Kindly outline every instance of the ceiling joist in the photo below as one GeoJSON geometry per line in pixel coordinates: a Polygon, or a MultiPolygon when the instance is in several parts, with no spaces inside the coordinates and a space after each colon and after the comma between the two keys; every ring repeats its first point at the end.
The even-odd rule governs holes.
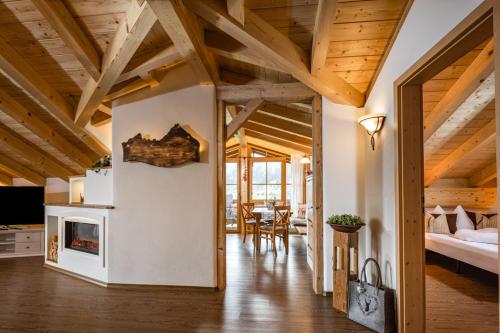
{"type": "Polygon", "coordinates": [[[101,58],[99,54],[64,4],[63,0],[32,0],[33,3],[49,23],[58,33],[61,38],[73,51],[76,57],[94,80],[98,80],[100,76],[101,62],[101,58]]]}
{"type": "Polygon", "coordinates": [[[165,49],[161,51],[157,54],[140,65],[129,71],[121,74],[116,81],[115,84],[123,82],[128,80],[145,74],[160,67],[178,63],[179,62],[184,62],[183,58],[174,46],[170,46],[165,49]]]}
{"type": "Polygon", "coordinates": [[[336,1],[326,0],[319,0],[318,7],[316,14],[315,25],[313,37],[313,44],[311,60],[311,73],[316,76],[321,73],[324,68],[326,62],[333,24],[336,12],[336,1]]]}
{"type": "Polygon", "coordinates": [[[431,185],[435,181],[440,178],[458,162],[465,156],[482,145],[495,137],[495,119],[493,119],[485,126],[467,140],[455,150],[441,161],[429,171],[425,173],[424,184],[426,187],[431,185]]]}
{"type": "Polygon", "coordinates": [[[2,173],[0,171],[0,186],[12,186],[13,181],[11,176],[7,175],[8,174],[2,173]]]}
{"type": "Polygon", "coordinates": [[[491,40],[472,63],[452,86],[424,120],[424,142],[436,131],[479,86],[489,75],[493,73],[494,67],[493,55],[494,47],[493,39],[491,40]]]}
{"type": "Polygon", "coordinates": [[[254,122],[249,121],[244,124],[244,128],[251,131],[256,132],[274,137],[283,140],[299,144],[308,147],[312,147],[312,139],[301,136],[288,132],[278,129],[270,127],[254,122]]]}
{"type": "Polygon", "coordinates": [[[43,170],[48,175],[58,177],[68,182],[69,177],[75,173],[71,170],[62,166],[47,156],[44,152],[40,151],[19,137],[8,129],[0,125],[0,142],[27,159],[34,166],[38,169],[43,170]]]}
{"type": "Polygon", "coordinates": [[[220,29],[252,50],[275,63],[279,63],[285,70],[297,79],[334,102],[353,105],[359,107],[363,105],[365,100],[364,95],[333,72],[316,78],[309,72],[309,57],[303,50],[264,20],[245,7],[245,25],[242,26],[227,14],[226,8],[221,7],[217,1],[210,0],[204,1],[188,0],[187,5],[197,14],[213,25],[220,29]]]}
{"type": "Polygon", "coordinates": [[[91,149],[95,153],[94,157],[99,158],[110,151],[97,139],[86,130],[74,125],[73,120],[74,113],[71,105],[46,81],[24,60],[22,56],[18,53],[6,42],[0,38],[0,70],[14,83],[18,86],[53,116],[57,120],[91,149]]]}
{"type": "Polygon", "coordinates": [[[496,163],[494,162],[475,174],[471,177],[470,177],[468,181],[471,186],[475,187],[479,187],[486,184],[497,177],[497,170],[496,163]]]}
{"type": "Polygon", "coordinates": [[[72,160],[84,168],[89,168],[94,162],[84,153],[55,131],[29,110],[19,103],[12,97],[2,90],[0,90],[0,109],[20,124],[31,131],[34,134],[58,150],[72,160]]]}
{"type": "Polygon", "coordinates": [[[280,139],[276,137],[248,130],[247,129],[246,134],[247,136],[266,141],[282,146],[288,148],[301,152],[310,156],[312,151],[311,148],[307,147],[288,141],[280,139]]]}
{"type": "Polygon", "coordinates": [[[105,53],[100,77],[97,81],[89,80],[82,93],[76,112],[75,122],[78,126],[83,127],[89,122],[92,116],[105,97],[111,89],[142,42],[156,21],[156,16],[147,1],[140,6],[139,7],[135,1],[127,14],[128,19],[122,21],[114,37],[112,42],[108,47],[105,53]]]}
{"type": "Polygon", "coordinates": [[[265,101],[261,99],[254,99],[249,101],[229,124],[228,123],[226,134],[226,140],[232,137],[242,126],[249,118],[265,101]]]}
{"type": "Polygon", "coordinates": [[[201,27],[193,16],[186,8],[182,0],[172,0],[168,1],[160,0],[147,0],[158,17],[159,22],[172,40],[179,53],[183,56],[191,67],[195,74],[201,84],[213,84],[219,82],[218,69],[214,56],[205,48],[202,38],[202,32],[201,27]]]}
{"type": "Polygon", "coordinates": [[[312,98],[316,93],[302,83],[286,83],[284,84],[255,84],[231,86],[217,86],[217,98],[225,101],[231,103],[239,104],[252,99],[263,99],[272,102],[279,102],[302,101],[312,98]]]}
{"type": "MultiPolygon", "coordinates": [[[[245,130],[244,128],[240,128],[235,134],[235,136],[240,146],[245,147],[247,146],[247,143],[245,135],[245,130]]],[[[232,120],[236,118],[237,116],[237,107],[234,105],[228,105],[227,104],[226,109],[231,119],[232,120]]]]}
{"type": "Polygon", "coordinates": [[[23,178],[31,182],[36,185],[41,186],[45,186],[45,177],[27,167],[22,165],[8,157],[4,154],[0,154],[0,171],[9,174],[14,175],[20,178],[23,178]]]}

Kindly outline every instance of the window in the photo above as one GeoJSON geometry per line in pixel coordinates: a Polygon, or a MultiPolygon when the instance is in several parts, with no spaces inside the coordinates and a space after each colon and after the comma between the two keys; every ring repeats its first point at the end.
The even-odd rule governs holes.
{"type": "Polygon", "coordinates": [[[226,162],[226,219],[237,219],[237,216],[233,216],[234,214],[234,209],[231,208],[236,205],[237,208],[238,190],[238,162],[226,162]]]}
{"type": "Polygon", "coordinates": [[[252,200],[262,200],[266,201],[271,200],[282,200],[282,161],[254,161],[252,164],[252,200]]]}

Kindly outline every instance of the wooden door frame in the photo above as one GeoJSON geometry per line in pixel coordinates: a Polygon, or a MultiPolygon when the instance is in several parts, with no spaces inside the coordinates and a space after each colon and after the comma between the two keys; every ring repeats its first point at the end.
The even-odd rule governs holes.
{"type": "MultiPolygon", "coordinates": [[[[424,193],[423,174],[424,165],[423,158],[423,129],[422,84],[464,55],[482,40],[491,37],[493,30],[493,8],[494,0],[486,0],[403,74],[394,84],[395,94],[395,127],[397,164],[396,171],[396,206],[397,266],[398,332],[425,332],[425,245],[423,227],[424,193]]],[[[499,66],[495,69],[496,77],[500,77],[499,66]]],[[[499,91],[499,80],[497,80],[497,94],[499,91]]],[[[497,111],[497,121],[500,116],[497,111]]]]}
{"type": "MultiPolygon", "coordinates": [[[[322,98],[319,94],[313,97],[312,105],[313,153],[313,196],[314,210],[313,214],[314,218],[314,262],[312,287],[316,294],[324,294],[324,289],[323,240],[323,184],[322,129],[322,121],[323,117],[322,106],[322,98]]],[[[224,290],[226,286],[226,239],[225,216],[225,169],[226,151],[225,151],[227,127],[225,114],[226,110],[226,104],[224,100],[216,99],[217,127],[217,186],[216,251],[216,271],[217,289],[224,290]]]]}

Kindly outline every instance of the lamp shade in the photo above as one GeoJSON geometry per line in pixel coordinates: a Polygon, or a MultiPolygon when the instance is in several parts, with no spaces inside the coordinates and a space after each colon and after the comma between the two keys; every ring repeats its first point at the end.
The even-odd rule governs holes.
{"type": "Polygon", "coordinates": [[[372,135],[377,132],[381,130],[386,115],[382,113],[378,113],[374,114],[371,114],[363,116],[358,119],[358,123],[365,128],[370,135],[372,135]]]}
{"type": "Polygon", "coordinates": [[[307,156],[305,156],[301,158],[300,161],[301,164],[310,164],[311,162],[309,157],[307,156]]]}

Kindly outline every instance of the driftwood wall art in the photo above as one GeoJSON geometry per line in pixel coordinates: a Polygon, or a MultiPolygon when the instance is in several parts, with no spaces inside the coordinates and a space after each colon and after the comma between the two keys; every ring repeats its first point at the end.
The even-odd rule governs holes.
{"type": "Polygon", "coordinates": [[[126,142],[122,142],[123,152],[123,162],[140,162],[160,167],[172,167],[181,165],[190,162],[200,162],[200,143],[195,139],[178,124],[176,124],[170,130],[161,140],[152,139],[154,140],[144,139],[140,133],[126,142]]]}

